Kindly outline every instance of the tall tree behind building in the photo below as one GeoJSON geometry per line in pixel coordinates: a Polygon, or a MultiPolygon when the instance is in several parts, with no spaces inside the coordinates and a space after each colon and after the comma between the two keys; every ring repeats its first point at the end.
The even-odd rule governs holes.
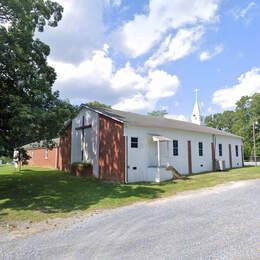
{"type": "MultiPolygon", "coordinates": [[[[227,131],[232,133],[243,137],[245,157],[247,158],[251,155],[253,155],[253,123],[257,121],[260,125],[260,93],[255,93],[252,97],[246,96],[241,97],[241,99],[236,103],[236,107],[234,111],[224,111],[223,113],[219,113],[212,115],[210,115],[205,118],[205,122],[208,126],[227,131]]],[[[260,128],[256,128],[256,150],[258,155],[260,155],[260,128]]]]}
{"type": "Polygon", "coordinates": [[[161,110],[155,110],[151,112],[148,113],[148,115],[158,117],[163,117],[169,113],[165,110],[163,109],[161,110]]]}
{"type": "Polygon", "coordinates": [[[46,139],[53,138],[57,133],[64,121],[73,115],[75,108],[66,101],[59,100],[59,92],[52,92],[52,86],[56,78],[55,70],[47,65],[47,58],[50,53],[50,47],[35,37],[35,31],[43,32],[46,26],[55,27],[61,19],[63,10],[62,6],[55,2],[48,0],[25,0],[21,1],[13,0],[0,1],[0,94],[1,98],[0,107],[0,155],[8,154],[11,155],[15,147],[19,147],[23,144],[41,139],[46,139]]]}
{"type": "Polygon", "coordinates": [[[111,106],[100,102],[98,101],[91,101],[86,104],[93,107],[102,108],[106,108],[111,109],[111,106]]]}

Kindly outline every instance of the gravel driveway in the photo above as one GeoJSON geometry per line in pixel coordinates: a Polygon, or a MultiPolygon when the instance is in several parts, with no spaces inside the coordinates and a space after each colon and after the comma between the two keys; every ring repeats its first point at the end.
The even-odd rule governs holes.
{"type": "Polygon", "coordinates": [[[191,192],[168,198],[107,211],[87,218],[80,222],[66,228],[39,233],[26,238],[21,238],[0,244],[0,259],[7,259],[141,259],[246,259],[260,259],[260,180],[255,180],[228,184],[209,189],[191,192]]]}

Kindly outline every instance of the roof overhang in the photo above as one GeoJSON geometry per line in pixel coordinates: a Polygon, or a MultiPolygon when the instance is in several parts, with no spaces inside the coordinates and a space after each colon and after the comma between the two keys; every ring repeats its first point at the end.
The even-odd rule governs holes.
{"type": "Polygon", "coordinates": [[[172,140],[164,136],[158,135],[152,135],[152,140],[155,141],[170,141],[172,140]]]}
{"type": "Polygon", "coordinates": [[[125,123],[124,121],[117,118],[116,117],[103,112],[97,109],[95,109],[95,108],[85,104],[82,104],[80,107],[80,109],[84,109],[82,108],[88,109],[102,115],[112,119],[121,123],[125,123]]]}

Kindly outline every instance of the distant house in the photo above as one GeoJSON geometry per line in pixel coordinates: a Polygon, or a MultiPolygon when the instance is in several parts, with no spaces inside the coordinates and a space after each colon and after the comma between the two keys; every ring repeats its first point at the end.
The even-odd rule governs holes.
{"type": "Polygon", "coordinates": [[[60,139],[56,147],[52,151],[42,148],[27,149],[32,158],[28,164],[40,166],[48,166],[60,169],[69,169],[71,162],[90,162],[93,166],[93,175],[98,178],[108,180],[118,181],[122,183],[147,181],[160,182],[171,178],[170,172],[166,170],[166,166],[172,166],[183,175],[215,170],[219,161],[227,168],[243,167],[243,143],[241,137],[203,125],[198,104],[196,100],[191,120],[195,123],[143,115],[111,109],[83,106],[78,114],[67,127],[65,136],[60,139]]]}
{"type": "Polygon", "coordinates": [[[52,148],[46,148],[48,147],[44,141],[31,143],[23,146],[23,148],[27,150],[27,154],[32,158],[28,161],[28,165],[33,166],[43,167],[54,168],[61,170],[70,170],[71,160],[71,123],[67,125],[66,133],[60,137],[52,140],[53,146],[52,148]]]}

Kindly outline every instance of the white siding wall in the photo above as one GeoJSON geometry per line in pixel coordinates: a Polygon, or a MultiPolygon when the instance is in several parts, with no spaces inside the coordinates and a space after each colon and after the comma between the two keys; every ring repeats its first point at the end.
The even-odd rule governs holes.
{"type": "MultiPolygon", "coordinates": [[[[162,128],[156,128],[128,126],[125,132],[128,137],[128,182],[141,181],[145,181],[149,179],[148,172],[148,166],[153,166],[157,165],[157,143],[152,141],[151,134],[164,136],[172,140],[178,140],[179,153],[178,156],[173,156],[173,145],[172,141],[165,143],[160,142],[161,154],[161,160],[163,166],[168,164],[174,166],[181,174],[188,174],[188,146],[187,142],[191,140],[192,164],[192,172],[195,173],[207,171],[212,171],[212,159],[211,144],[213,141],[213,136],[210,134],[205,134],[193,132],[176,130],[170,130],[162,128]],[[131,148],[131,137],[138,137],[138,148],[131,148]],[[203,142],[203,156],[199,156],[198,142],[203,142]],[[133,167],[137,167],[134,171],[133,167]]],[[[223,146],[223,154],[222,158],[218,158],[218,145],[216,145],[216,159],[221,159],[226,161],[226,166],[229,167],[229,159],[228,144],[232,144],[232,153],[233,167],[237,167],[242,166],[241,148],[242,142],[239,138],[234,138],[218,136],[216,138],[216,143],[221,142],[223,146]],[[239,145],[239,157],[235,157],[235,145],[239,145]]]]}
{"type": "Polygon", "coordinates": [[[242,156],[241,152],[242,140],[237,138],[228,137],[222,136],[216,136],[216,159],[219,160],[224,160],[225,162],[226,168],[230,168],[229,157],[229,144],[231,144],[232,166],[233,168],[240,167],[242,167],[242,156]],[[220,143],[222,144],[223,156],[219,156],[219,148],[218,144],[220,143]],[[236,156],[235,147],[237,144],[238,146],[238,157],[236,156]]]}
{"type": "Polygon", "coordinates": [[[83,161],[93,163],[93,172],[96,177],[98,177],[99,173],[98,158],[99,160],[99,140],[98,136],[99,128],[99,118],[97,113],[86,109],[82,109],[78,115],[72,121],[72,137],[71,141],[72,143],[71,162],[81,162],[81,150],[83,150],[83,161]],[[85,118],[85,125],[90,125],[93,127],[84,129],[84,138],[82,143],[82,130],[75,130],[76,127],[82,126],[83,115],[85,118]]]}

